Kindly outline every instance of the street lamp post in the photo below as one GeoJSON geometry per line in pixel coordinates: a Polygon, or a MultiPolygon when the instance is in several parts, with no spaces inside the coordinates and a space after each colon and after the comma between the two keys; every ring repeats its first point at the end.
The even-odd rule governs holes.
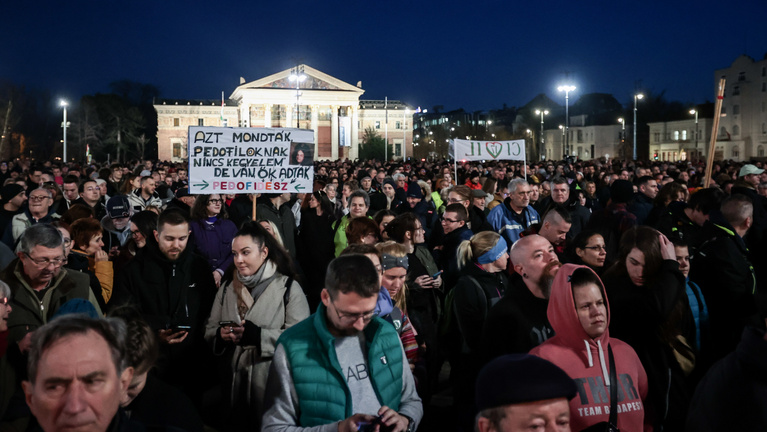
{"type": "Polygon", "coordinates": [[[694,114],[695,122],[695,128],[694,132],[695,140],[695,151],[697,155],[698,147],[697,149],[698,143],[698,112],[696,109],[692,109],[688,112],[691,114],[694,114]]]}
{"type": "Polygon", "coordinates": [[[638,94],[634,94],[634,102],[633,119],[634,123],[633,136],[633,158],[636,162],[637,158],[637,101],[643,99],[644,95],[640,93],[638,94]]]}
{"type": "Polygon", "coordinates": [[[67,110],[68,102],[64,100],[60,100],[60,106],[63,107],[63,120],[62,124],[63,132],[63,161],[66,165],[67,157],[67,129],[68,125],[67,118],[67,110]]]}
{"type": "Polygon", "coordinates": [[[558,91],[564,91],[566,96],[566,111],[564,131],[565,137],[564,153],[564,157],[568,157],[569,135],[569,92],[574,91],[577,87],[570,85],[558,86],[558,91]]]}
{"type": "Polygon", "coordinates": [[[403,161],[407,160],[406,159],[406,134],[407,136],[406,119],[408,112],[409,114],[409,110],[410,109],[406,108],[403,114],[403,125],[402,123],[403,131],[403,161]]]}
{"type": "Polygon", "coordinates": [[[539,155],[541,160],[543,160],[545,156],[544,139],[544,116],[549,114],[549,110],[536,110],[535,113],[537,115],[539,114],[541,118],[541,127],[540,144],[539,155]]]}
{"type": "Polygon", "coordinates": [[[296,106],[295,104],[296,112],[296,126],[298,129],[300,125],[299,123],[300,119],[299,112],[300,83],[304,81],[307,77],[304,73],[304,65],[298,65],[291,71],[291,75],[289,76],[289,80],[296,83],[296,106]]]}

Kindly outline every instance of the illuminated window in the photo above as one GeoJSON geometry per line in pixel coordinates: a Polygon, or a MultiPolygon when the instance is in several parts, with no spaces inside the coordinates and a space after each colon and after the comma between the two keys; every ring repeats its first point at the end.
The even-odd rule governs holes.
{"type": "Polygon", "coordinates": [[[202,118],[198,118],[198,126],[204,126],[204,119],[202,118]]]}
{"type": "Polygon", "coordinates": [[[174,127],[178,127],[180,122],[179,119],[180,118],[174,118],[173,121],[173,125],[174,127]]]}

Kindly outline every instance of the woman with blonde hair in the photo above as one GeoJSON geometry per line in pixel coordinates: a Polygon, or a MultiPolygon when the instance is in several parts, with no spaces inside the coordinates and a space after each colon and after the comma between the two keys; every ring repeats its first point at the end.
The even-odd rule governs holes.
{"type": "MultiPolygon", "coordinates": [[[[474,382],[481,365],[480,344],[483,327],[490,309],[495,304],[504,296],[509,284],[505,271],[509,260],[507,243],[498,233],[491,231],[483,231],[472,236],[470,240],[465,240],[458,246],[458,267],[462,274],[453,289],[453,302],[445,302],[452,307],[447,313],[452,313],[460,334],[456,341],[460,348],[455,347],[451,365],[453,369],[455,402],[457,408],[471,405],[474,398],[474,382]]],[[[473,416],[463,413],[462,418],[473,416]]]]}

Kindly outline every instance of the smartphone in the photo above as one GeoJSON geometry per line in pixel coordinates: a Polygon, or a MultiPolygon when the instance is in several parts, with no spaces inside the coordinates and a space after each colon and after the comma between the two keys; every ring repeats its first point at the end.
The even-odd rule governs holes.
{"type": "Polygon", "coordinates": [[[363,432],[374,432],[376,425],[383,425],[382,419],[382,415],[379,415],[370,422],[362,422],[358,424],[358,431],[363,432]]]}
{"type": "Polygon", "coordinates": [[[441,270],[431,276],[433,277],[431,278],[435,279],[440,276],[440,275],[444,272],[441,270]]]}
{"type": "Polygon", "coordinates": [[[174,332],[179,332],[183,331],[188,332],[191,330],[191,326],[187,325],[173,325],[172,328],[174,332]]]}
{"type": "Polygon", "coordinates": [[[230,327],[239,326],[240,324],[233,321],[219,321],[219,323],[218,323],[220,327],[230,327]]]}

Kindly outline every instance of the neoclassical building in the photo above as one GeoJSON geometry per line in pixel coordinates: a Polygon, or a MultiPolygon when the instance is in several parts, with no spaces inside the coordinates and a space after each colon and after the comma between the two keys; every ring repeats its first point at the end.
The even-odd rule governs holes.
{"type": "Polygon", "coordinates": [[[365,129],[372,128],[382,137],[387,137],[390,144],[394,145],[394,159],[400,159],[406,154],[412,155],[412,122],[413,110],[399,101],[371,101],[359,100],[364,92],[359,81],[356,85],[349,84],[306,65],[300,65],[251,82],[246,82],[241,77],[241,83],[224,102],[212,100],[156,99],[154,106],[158,114],[158,159],[179,161],[186,158],[188,126],[270,127],[288,127],[314,130],[315,154],[318,159],[358,158],[359,146],[365,129]]]}

